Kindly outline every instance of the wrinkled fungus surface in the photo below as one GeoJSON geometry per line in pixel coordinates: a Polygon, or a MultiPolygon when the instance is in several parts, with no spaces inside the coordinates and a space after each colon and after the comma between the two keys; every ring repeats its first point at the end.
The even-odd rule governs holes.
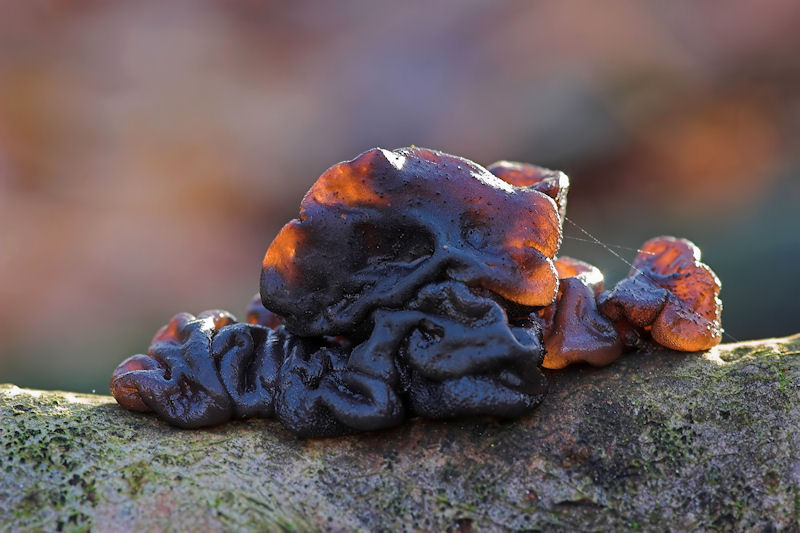
{"type": "Polygon", "coordinates": [[[348,335],[361,328],[370,311],[378,307],[396,307],[413,298],[421,286],[436,280],[450,279],[490,291],[518,304],[538,306],[551,304],[557,292],[557,276],[552,260],[561,243],[561,224],[553,199],[530,187],[518,187],[501,180],[481,166],[462,158],[417,147],[392,151],[373,149],[327,170],[305,195],[300,207],[300,216],[283,227],[265,254],[261,279],[261,294],[265,307],[282,316],[289,330],[302,335],[348,335]]]}
{"type": "Polygon", "coordinates": [[[134,356],[121,363],[111,378],[111,390],[122,406],[139,411],[152,411],[176,426],[190,428],[213,425],[235,418],[276,416],[291,432],[304,437],[328,436],[392,427],[411,415],[439,418],[472,415],[518,416],[534,407],[542,398],[547,384],[539,368],[543,353],[540,328],[535,323],[522,328],[509,326],[505,312],[495,300],[475,294],[463,283],[451,281],[427,285],[402,309],[376,309],[370,318],[374,326],[369,337],[352,349],[327,337],[301,337],[280,326],[276,329],[228,320],[219,328],[207,312],[195,317],[186,313],[177,314],[154,340],[147,354],[134,356]]]}
{"type": "Polygon", "coordinates": [[[701,254],[699,248],[688,240],[662,236],[647,241],[640,250],[627,277],[616,285],[612,290],[601,294],[598,300],[601,311],[611,319],[620,323],[622,328],[633,326],[649,332],[654,341],[668,348],[684,351],[697,351],[709,349],[719,343],[722,335],[721,320],[722,305],[718,296],[721,287],[719,279],[708,266],[700,262],[701,254]]]}
{"type": "Polygon", "coordinates": [[[242,324],[229,312],[214,310],[195,316],[182,312],[156,333],[147,352],[123,360],[112,374],[110,388],[117,401],[129,410],[154,413],[175,426],[189,428],[216,425],[235,418],[273,417],[300,437],[322,437],[391,427],[412,416],[443,418],[480,415],[515,417],[530,411],[540,402],[548,385],[540,367],[555,369],[574,363],[608,364],[622,353],[620,333],[635,328],[650,332],[657,342],[679,349],[697,349],[719,337],[718,282],[689,241],[664,238],[651,240],[636,260],[632,274],[611,291],[603,292],[603,273],[578,259],[555,257],[561,243],[569,181],[565,174],[522,163],[502,161],[485,168],[464,158],[414,147],[395,150],[373,149],[327,170],[303,197],[298,217],[284,226],[264,255],[260,292],[247,306],[242,324]]]}

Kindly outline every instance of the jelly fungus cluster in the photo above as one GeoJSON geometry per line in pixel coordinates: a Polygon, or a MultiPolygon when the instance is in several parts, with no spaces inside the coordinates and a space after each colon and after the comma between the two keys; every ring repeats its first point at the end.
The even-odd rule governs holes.
{"type": "Polygon", "coordinates": [[[373,149],[327,170],[303,197],[298,216],[283,227],[264,256],[259,294],[249,304],[243,324],[227,311],[211,310],[196,316],[179,313],[154,336],[146,355],[135,355],[122,362],[111,375],[111,391],[123,408],[153,412],[176,427],[195,428],[247,417],[274,417],[300,437],[322,437],[391,427],[410,417],[444,418],[481,415],[516,417],[533,409],[545,394],[547,382],[541,368],[558,369],[573,363],[607,365],[645,337],[674,350],[699,351],[720,343],[720,281],[700,260],[700,250],[689,241],[662,236],[645,243],[629,274],[610,291],[603,291],[604,277],[596,267],[575,259],[556,256],[561,243],[569,180],[565,174],[522,163],[502,161],[485,168],[469,160],[431,150],[413,147],[394,150],[373,149]]]}

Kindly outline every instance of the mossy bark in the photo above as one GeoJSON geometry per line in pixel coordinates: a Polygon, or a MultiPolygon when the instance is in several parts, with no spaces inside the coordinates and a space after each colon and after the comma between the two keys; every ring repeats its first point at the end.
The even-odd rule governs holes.
{"type": "Polygon", "coordinates": [[[720,346],[707,354],[633,353],[604,369],[582,368],[550,373],[550,393],[534,413],[517,421],[474,420],[446,422],[415,421],[389,431],[352,437],[302,441],[293,437],[273,421],[245,421],[201,431],[175,430],[151,416],[126,412],[106,396],[26,390],[0,385],[0,530],[389,530],[502,529],[606,531],[617,530],[800,530],[800,336],[720,346]]]}

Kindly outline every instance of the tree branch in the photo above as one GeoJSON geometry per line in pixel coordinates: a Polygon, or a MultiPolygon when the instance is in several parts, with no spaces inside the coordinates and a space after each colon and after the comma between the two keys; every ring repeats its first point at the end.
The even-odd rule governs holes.
{"type": "Polygon", "coordinates": [[[125,411],[106,396],[24,390],[7,384],[0,389],[0,530],[277,530],[424,529],[529,529],[601,531],[628,529],[661,530],[767,530],[800,528],[800,335],[792,337],[721,346],[704,355],[665,352],[627,355],[603,370],[588,367],[548,373],[551,384],[547,397],[533,414],[517,421],[474,420],[442,422],[414,421],[392,430],[352,437],[302,441],[294,438],[276,422],[260,420],[233,423],[208,430],[179,431],[152,417],[125,411]]]}

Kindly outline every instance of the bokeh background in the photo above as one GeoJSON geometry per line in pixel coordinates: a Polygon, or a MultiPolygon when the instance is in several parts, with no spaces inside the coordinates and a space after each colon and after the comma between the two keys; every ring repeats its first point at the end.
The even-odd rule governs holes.
{"type": "Polygon", "coordinates": [[[654,235],[673,234],[693,239],[722,280],[726,341],[800,332],[798,265],[800,258],[800,4],[796,0],[724,1],[552,1],[328,2],[58,2],[0,2],[0,381],[24,386],[106,392],[109,373],[123,357],[145,350],[153,332],[176,312],[221,307],[240,313],[257,286],[262,255],[281,224],[294,216],[302,194],[325,168],[371,147],[426,146],[456,153],[486,164],[498,159],[524,160],[567,171],[572,180],[563,252],[598,264],[612,284],[628,271],[622,259],[590,241],[579,225],[628,261],[642,242],[654,235]]]}

